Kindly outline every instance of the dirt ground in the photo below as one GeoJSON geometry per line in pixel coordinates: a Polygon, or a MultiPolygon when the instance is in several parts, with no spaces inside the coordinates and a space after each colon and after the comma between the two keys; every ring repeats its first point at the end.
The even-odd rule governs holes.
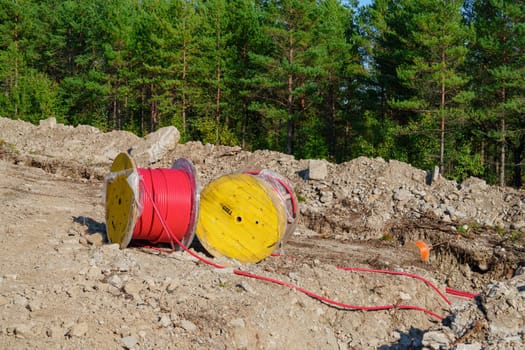
{"type": "MultiPolygon", "coordinates": [[[[89,128],[82,130],[54,125],[37,127],[0,118],[0,217],[0,349],[11,349],[392,349],[522,349],[525,345],[525,253],[522,228],[477,225],[450,222],[429,212],[416,218],[404,215],[386,222],[372,238],[356,240],[355,236],[372,230],[361,222],[364,216],[373,217],[373,211],[365,200],[351,205],[352,212],[341,213],[345,200],[324,204],[332,214],[317,209],[312,195],[326,192],[327,183],[302,180],[297,173],[308,166],[308,161],[296,161],[285,155],[268,152],[243,153],[239,150],[195,143],[181,144],[167,150],[153,167],[166,166],[176,157],[187,157],[195,164],[202,187],[217,176],[246,168],[272,168],[290,178],[299,194],[302,217],[296,230],[284,247],[284,255],[268,258],[256,264],[239,265],[219,260],[233,266],[217,270],[182,251],[160,252],[139,241],[122,250],[106,241],[105,231],[103,177],[114,154],[109,152],[106,159],[82,160],[84,154],[104,153],[94,140],[109,136],[116,152],[138,141],[128,134],[105,134],[89,128]],[[289,287],[235,274],[235,269],[290,283],[323,297],[354,306],[350,309],[334,306],[289,287]],[[422,239],[433,245],[429,261],[423,262],[413,244],[416,239],[422,239]],[[342,267],[388,270],[396,274],[363,271],[346,271],[342,267]],[[392,304],[389,310],[365,311],[359,307],[372,307],[392,304]],[[334,226],[338,218],[345,218],[346,226],[334,226]],[[67,145],[73,141],[83,150],[79,151],[67,145]],[[83,142],[94,148],[88,151],[83,142]]],[[[504,196],[518,199],[505,211],[521,215],[521,193],[510,189],[499,190],[504,196]]],[[[189,247],[200,255],[207,256],[197,240],[189,247]]]]}

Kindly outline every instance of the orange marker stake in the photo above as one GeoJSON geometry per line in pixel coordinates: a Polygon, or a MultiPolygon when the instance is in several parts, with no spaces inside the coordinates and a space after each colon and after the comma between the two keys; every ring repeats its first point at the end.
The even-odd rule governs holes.
{"type": "Polygon", "coordinates": [[[420,240],[419,240],[414,243],[418,246],[418,247],[420,251],[422,261],[428,261],[430,253],[430,249],[428,245],[424,242],[420,240]]]}

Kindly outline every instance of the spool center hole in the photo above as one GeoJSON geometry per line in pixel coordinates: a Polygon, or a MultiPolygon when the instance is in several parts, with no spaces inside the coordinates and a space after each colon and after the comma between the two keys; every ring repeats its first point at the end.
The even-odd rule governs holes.
{"type": "Polygon", "coordinates": [[[242,217],[238,216],[237,215],[236,220],[237,222],[241,222],[242,221],[242,217]]]}

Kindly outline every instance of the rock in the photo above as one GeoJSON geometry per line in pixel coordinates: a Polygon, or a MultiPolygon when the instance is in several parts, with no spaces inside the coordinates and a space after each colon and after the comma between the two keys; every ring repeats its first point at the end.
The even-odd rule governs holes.
{"type": "Polygon", "coordinates": [[[107,280],[109,284],[118,289],[122,288],[123,283],[121,278],[117,275],[116,274],[111,276],[107,280]]]}
{"type": "Polygon", "coordinates": [[[25,324],[19,324],[14,327],[14,333],[17,338],[24,338],[26,339],[32,335],[31,327],[29,325],[25,324]]]}
{"type": "Polygon", "coordinates": [[[518,276],[523,275],[525,274],[525,266],[521,266],[517,268],[514,274],[514,276],[518,276]]]}
{"type": "Polygon", "coordinates": [[[86,274],[86,277],[90,280],[100,280],[102,276],[102,272],[100,268],[96,266],[91,266],[88,270],[86,274]]]}
{"type": "Polygon", "coordinates": [[[29,311],[34,312],[42,309],[42,300],[38,299],[34,300],[33,300],[28,303],[27,308],[29,311]]]}
{"type": "Polygon", "coordinates": [[[247,292],[254,295],[257,294],[255,290],[252,288],[250,284],[249,284],[245,281],[241,281],[241,282],[237,284],[237,288],[238,287],[247,292]]]}
{"type": "Polygon", "coordinates": [[[137,337],[131,335],[122,338],[122,344],[124,348],[129,349],[133,349],[138,343],[137,337]]]}
{"type": "Polygon", "coordinates": [[[57,123],[56,118],[52,117],[44,120],[40,120],[39,123],[39,127],[42,128],[47,128],[52,129],[56,127],[57,123]]]}
{"type": "Polygon", "coordinates": [[[143,287],[142,283],[133,279],[130,279],[124,286],[124,292],[129,294],[135,297],[136,299],[139,295],[139,294],[143,287]]]}
{"type": "Polygon", "coordinates": [[[400,294],[400,299],[404,301],[407,301],[412,299],[412,297],[407,293],[402,292],[398,293],[400,294]]]}
{"type": "Polygon", "coordinates": [[[29,302],[27,298],[23,296],[16,294],[13,299],[13,304],[18,305],[22,305],[20,306],[26,307],[27,306],[29,302]]]}
{"type": "Polygon", "coordinates": [[[233,336],[233,340],[235,345],[235,349],[244,350],[251,349],[255,348],[254,339],[256,339],[256,334],[249,329],[242,327],[243,328],[237,327],[232,330],[233,336]]]}
{"type": "Polygon", "coordinates": [[[165,315],[163,315],[159,318],[159,322],[161,326],[166,328],[171,326],[172,324],[172,322],[169,316],[165,315]]]}
{"type": "Polygon", "coordinates": [[[72,326],[66,334],[67,336],[72,337],[81,337],[85,336],[88,332],[89,331],[89,327],[87,323],[83,322],[79,322],[72,326]]]}
{"type": "Polygon", "coordinates": [[[439,167],[435,165],[434,170],[432,173],[431,183],[433,184],[441,178],[440,172],[439,171],[439,167]]]}
{"type": "Polygon", "coordinates": [[[308,173],[308,179],[311,180],[323,180],[327,177],[328,173],[327,166],[327,162],[323,160],[309,160],[308,173]]]}
{"type": "Polygon", "coordinates": [[[446,335],[444,333],[435,331],[429,331],[424,334],[423,337],[422,341],[422,345],[428,347],[428,348],[433,350],[448,349],[450,348],[450,341],[446,335]]]}
{"type": "Polygon", "coordinates": [[[147,165],[158,162],[167,152],[174,150],[180,139],[180,134],[177,128],[173,126],[167,126],[147,135],[144,140],[144,144],[139,147],[132,147],[131,154],[139,164],[143,163],[147,165]]]}
{"type": "Polygon", "coordinates": [[[403,202],[408,201],[411,197],[412,199],[412,193],[408,190],[404,188],[401,188],[394,191],[393,195],[393,199],[398,201],[403,202]]]}
{"type": "Polygon", "coordinates": [[[474,343],[470,344],[457,344],[454,349],[455,350],[482,350],[483,348],[481,344],[477,343],[474,343]]]}
{"type": "Polygon", "coordinates": [[[194,323],[188,320],[181,320],[179,326],[188,332],[195,332],[198,328],[194,323]]]}
{"type": "Polygon", "coordinates": [[[228,324],[232,326],[232,327],[236,327],[243,328],[245,327],[245,322],[244,320],[240,318],[236,318],[236,319],[231,320],[228,324]]]}
{"type": "Polygon", "coordinates": [[[89,244],[99,246],[103,245],[105,242],[106,241],[105,236],[100,233],[94,233],[85,236],[86,239],[89,244]]]}

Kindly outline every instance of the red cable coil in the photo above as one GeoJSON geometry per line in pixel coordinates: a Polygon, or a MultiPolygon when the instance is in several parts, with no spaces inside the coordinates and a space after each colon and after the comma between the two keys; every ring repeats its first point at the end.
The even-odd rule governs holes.
{"type": "Polygon", "coordinates": [[[138,220],[134,229],[133,236],[134,239],[151,241],[153,243],[173,243],[175,237],[181,242],[190,225],[192,205],[192,189],[189,177],[184,171],[173,169],[160,169],[137,169],[141,179],[141,190],[147,194],[147,196],[142,196],[142,213],[138,220]]]}

